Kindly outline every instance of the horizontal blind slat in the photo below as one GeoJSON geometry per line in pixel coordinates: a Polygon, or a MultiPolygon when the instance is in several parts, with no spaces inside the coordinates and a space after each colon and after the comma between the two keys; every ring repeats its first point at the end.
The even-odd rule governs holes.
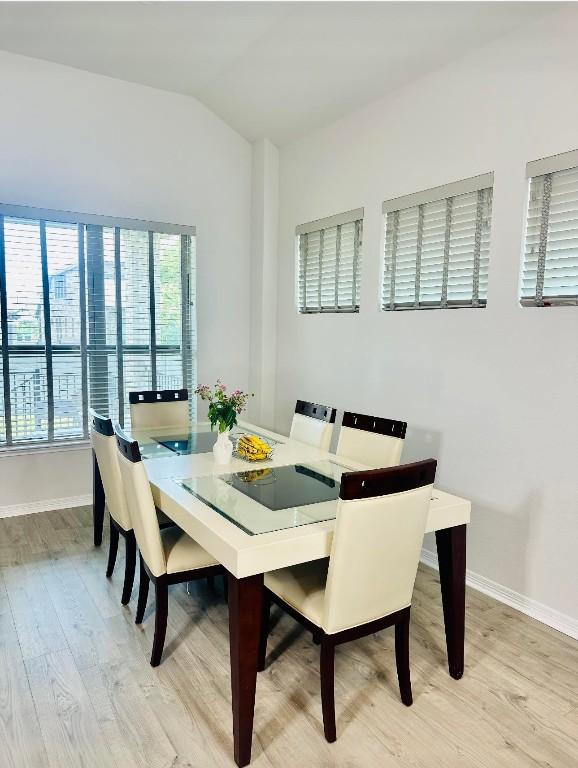
{"type": "Polygon", "coordinates": [[[342,312],[358,310],[357,300],[359,273],[356,254],[355,235],[356,222],[349,221],[315,231],[309,231],[299,235],[299,251],[298,280],[299,311],[303,313],[342,312]]]}
{"type": "Polygon", "coordinates": [[[484,305],[487,288],[487,281],[491,211],[491,188],[480,191],[468,192],[453,198],[448,234],[449,244],[446,251],[447,206],[445,198],[398,211],[394,264],[392,259],[394,210],[388,212],[385,221],[386,228],[382,293],[382,309],[392,309],[414,302],[416,309],[441,305],[445,284],[449,307],[461,303],[466,306],[484,305]],[[479,199],[481,204],[480,218],[481,234],[476,240],[479,199]],[[421,207],[423,214],[419,236],[419,257],[418,252],[418,225],[421,207]],[[416,286],[419,286],[419,296],[415,295],[416,286]],[[392,303],[392,287],[395,299],[392,303]]]}
{"type": "Polygon", "coordinates": [[[565,304],[570,296],[578,298],[578,168],[570,168],[531,178],[530,182],[520,295],[520,299],[540,305],[546,298],[550,304],[558,298],[565,304]]]}
{"type": "MultiPolygon", "coordinates": [[[[0,447],[6,444],[5,413],[10,408],[11,444],[82,439],[85,435],[88,404],[118,419],[117,363],[119,359],[117,319],[122,312],[124,335],[124,376],[126,388],[143,389],[149,384],[147,372],[150,368],[150,313],[147,275],[138,259],[142,238],[148,239],[148,232],[123,229],[123,301],[120,307],[117,301],[114,256],[114,229],[97,223],[72,223],[54,211],[54,219],[38,220],[10,216],[0,217],[6,248],[8,338],[2,340],[9,359],[8,390],[9,403],[5,402],[3,386],[0,401],[0,447]],[[50,357],[47,365],[44,326],[44,304],[50,321],[45,328],[51,339],[50,357]],[[43,294],[40,234],[44,237],[46,303],[43,294]],[[88,403],[85,386],[88,379],[91,399],[88,403]]],[[[182,387],[181,262],[179,249],[182,236],[191,239],[191,234],[174,234],[168,226],[163,234],[155,233],[155,269],[159,271],[155,310],[158,351],[156,363],[164,389],[182,387]]],[[[192,326],[189,330],[192,350],[195,336],[192,326]]],[[[3,369],[0,373],[0,384],[5,384],[3,369]]]]}

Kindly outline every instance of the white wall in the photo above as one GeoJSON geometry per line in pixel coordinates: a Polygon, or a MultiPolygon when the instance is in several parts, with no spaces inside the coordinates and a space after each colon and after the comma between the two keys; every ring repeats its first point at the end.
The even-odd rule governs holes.
{"type": "MultiPolygon", "coordinates": [[[[578,536],[578,308],[543,309],[519,307],[517,296],[526,195],[525,162],[578,147],[578,10],[573,6],[479,51],[281,150],[278,319],[277,427],[286,431],[297,397],[372,414],[406,420],[410,424],[403,460],[438,457],[438,486],[474,501],[468,548],[470,569],[576,620],[578,616],[576,557],[578,536]],[[378,310],[382,234],[381,201],[493,170],[495,177],[488,308],[386,314],[378,310]],[[295,307],[295,225],[364,205],[365,211],[360,315],[299,316],[295,307]]],[[[425,546],[436,548],[431,537],[425,546]]]]}
{"type": "MultiPolygon", "coordinates": [[[[0,198],[1,202],[197,226],[198,379],[209,383],[221,375],[229,383],[246,389],[249,377],[249,256],[251,181],[251,145],[196,100],[0,51],[0,198]]],[[[0,508],[89,493],[91,486],[88,450],[69,453],[43,453],[32,459],[28,456],[0,456],[0,508]]]]}
{"type": "Polygon", "coordinates": [[[275,417],[274,398],[276,374],[277,269],[278,241],[279,150],[268,139],[262,139],[253,143],[251,226],[251,319],[250,342],[250,391],[256,395],[249,403],[248,415],[255,423],[271,428],[275,417]]]}

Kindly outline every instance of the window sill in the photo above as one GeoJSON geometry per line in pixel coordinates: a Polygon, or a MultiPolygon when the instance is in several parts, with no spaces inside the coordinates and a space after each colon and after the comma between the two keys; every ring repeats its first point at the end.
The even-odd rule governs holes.
{"type": "Polygon", "coordinates": [[[76,451],[86,449],[90,447],[90,440],[78,440],[76,441],[68,441],[60,443],[39,444],[25,445],[17,445],[0,449],[0,459],[14,456],[30,454],[53,453],[76,451]]]}

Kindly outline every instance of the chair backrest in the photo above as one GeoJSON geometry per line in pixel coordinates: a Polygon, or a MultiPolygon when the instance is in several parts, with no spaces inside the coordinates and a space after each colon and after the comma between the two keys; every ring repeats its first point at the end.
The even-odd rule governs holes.
{"type": "Polygon", "coordinates": [[[90,436],[91,444],[95,454],[105,493],[106,504],[113,519],[125,530],[131,530],[132,526],[125,495],[118,462],[118,454],[112,421],[90,409],[90,436]]]}
{"type": "Polygon", "coordinates": [[[290,433],[291,438],[318,448],[325,451],[329,451],[336,415],[336,409],[326,406],[299,400],[297,400],[290,433]]]}
{"type": "Polygon", "coordinates": [[[188,430],[190,420],[189,415],[188,390],[184,389],[170,390],[134,391],[129,392],[131,423],[132,429],[170,428],[174,428],[184,431],[188,430]]]}
{"type": "Polygon", "coordinates": [[[155,506],[149,481],[142,461],[138,443],[131,440],[117,424],[115,430],[116,441],[118,450],[118,461],[132,524],[139,549],[146,564],[154,576],[159,576],[166,573],[166,560],[161,538],[159,525],[155,506]]]}
{"type": "Polygon", "coordinates": [[[370,467],[390,467],[399,465],[407,427],[407,423],[383,418],[349,412],[345,412],[343,418],[336,452],[338,456],[352,460],[370,467]]]}
{"type": "Polygon", "coordinates": [[[431,459],[399,467],[342,474],[340,498],[326,584],[323,628],[330,634],[381,618],[410,605],[425,529],[436,468],[436,460],[431,459]]]}

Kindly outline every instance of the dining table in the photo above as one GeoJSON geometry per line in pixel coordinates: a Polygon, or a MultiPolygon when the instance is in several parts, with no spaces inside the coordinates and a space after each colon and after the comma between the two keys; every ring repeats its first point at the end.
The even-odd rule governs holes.
{"type": "MultiPolygon", "coordinates": [[[[322,450],[242,420],[231,433],[234,445],[241,434],[257,434],[273,447],[270,459],[254,464],[234,453],[230,464],[216,464],[212,450],[216,437],[208,422],[196,421],[185,429],[155,428],[144,430],[125,430],[138,442],[156,506],[219,561],[228,572],[228,595],[234,759],[239,767],[250,764],[251,755],[259,644],[263,619],[265,572],[329,557],[338,506],[341,473],[371,468],[330,452],[322,450]]],[[[425,532],[435,532],[449,673],[455,680],[462,677],[464,668],[466,553],[466,532],[470,517],[470,501],[434,487],[425,532]]],[[[105,499],[98,466],[93,456],[95,545],[102,541],[105,499]]]]}

